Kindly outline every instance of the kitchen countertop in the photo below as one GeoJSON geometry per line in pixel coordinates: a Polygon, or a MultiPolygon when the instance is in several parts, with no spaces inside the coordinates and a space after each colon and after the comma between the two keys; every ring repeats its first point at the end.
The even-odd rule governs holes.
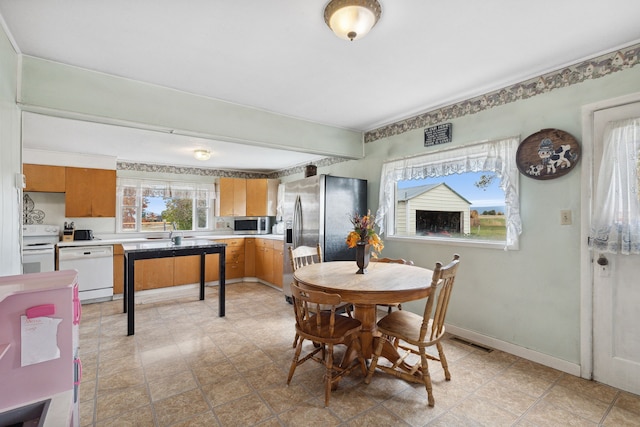
{"type": "MultiPolygon", "coordinates": [[[[61,241],[57,243],[58,248],[67,247],[93,246],[106,245],[140,243],[162,243],[171,245],[169,238],[151,238],[139,237],[131,238],[124,237],[120,238],[99,239],[89,240],[83,240],[68,242],[61,241]]],[[[234,234],[224,235],[216,234],[214,235],[201,235],[190,237],[183,237],[182,242],[183,245],[195,240],[215,240],[239,238],[258,238],[284,241],[284,235],[275,234],[255,235],[242,235],[234,234]]]]}
{"type": "Polygon", "coordinates": [[[165,240],[157,241],[131,242],[123,243],[123,249],[127,252],[135,252],[154,251],[166,249],[173,249],[209,247],[220,245],[227,245],[224,243],[216,243],[209,239],[204,239],[200,238],[196,239],[182,240],[181,244],[175,244],[170,241],[163,241],[165,240]]]}

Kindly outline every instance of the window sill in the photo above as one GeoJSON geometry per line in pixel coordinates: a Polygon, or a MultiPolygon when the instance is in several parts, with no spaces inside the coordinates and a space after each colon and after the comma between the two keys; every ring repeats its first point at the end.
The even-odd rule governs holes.
{"type": "Polygon", "coordinates": [[[520,248],[516,245],[507,246],[506,241],[473,240],[435,237],[402,236],[390,236],[388,235],[382,239],[388,241],[410,242],[414,243],[418,242],[428,244],[444,245],[448,246],[467,247],[504,250],[517,250],[520,248]]]}

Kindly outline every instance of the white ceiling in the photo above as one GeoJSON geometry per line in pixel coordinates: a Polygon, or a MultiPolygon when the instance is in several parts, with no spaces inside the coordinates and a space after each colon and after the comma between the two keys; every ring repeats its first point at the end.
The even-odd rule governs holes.
{"type": "MultiPolygon", "coordinates": [[[[0,0],[0,14],[21,53],[168,87],[341,128],[365,131],[457,101],[494,90],[593,56],[640,41],[640,0],[481,0],[380,0],[383,12],[379,23],[365,38],[349,43],[333,35],[323,21],[323,10],[328,0],[193,0],[189,2],[169,0],[58,0],[0,0]]],[[[83,144],[60,140],[51,132],[33,130],[27,120],[24,131],[26,148],[63,147],[71,143],[75,150],[107,150],[110,145],[119,159],[170,164],[196,164],[189,155],[172,150],[171,134],[144,136],[138,131],[106,130],[105,125],[84,124],[76,132],[69,121],[59,124],[67,135],[78,132],[83,144]],[[104,144],[111,131],[116,132],[123,142],[104,144]]],[[[299,153],[290,156],[276,150],[250,148],[251,157],[260,157],[257,161],[240,164],[240,158],[247,157],[247,147],[226,143],[192,139],[192,145],[206,145],[232,159],[231,163],[210,161],[207,167],[270,170],[305,163],[318,156],[299,153]]]]}

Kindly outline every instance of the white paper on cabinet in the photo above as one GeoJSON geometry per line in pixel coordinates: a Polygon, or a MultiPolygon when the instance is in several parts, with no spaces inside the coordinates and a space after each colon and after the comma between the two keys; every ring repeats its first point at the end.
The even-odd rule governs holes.
{"type": "Polygon", "coordinates": [[[26,366],[51,360],[56,359],[60,357],[60,350],[57,345],[57,332],[58,326],[62,319],[46,317],[40,317],[28,319],[25,315],[21,315],[21,366],[26,366]]]}

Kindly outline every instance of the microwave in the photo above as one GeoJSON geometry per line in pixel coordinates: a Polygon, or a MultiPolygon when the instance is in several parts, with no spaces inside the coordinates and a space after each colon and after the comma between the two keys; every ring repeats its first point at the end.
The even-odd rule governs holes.
{"type": "Polygon", "coordinates": [[[272,227],[275,223],[275,217],[265,216],[259,217],[239,217],[234,219],[234,234],[245,234],[249,235],[254,234],[270,234],[272,230],[272,227]]]}

